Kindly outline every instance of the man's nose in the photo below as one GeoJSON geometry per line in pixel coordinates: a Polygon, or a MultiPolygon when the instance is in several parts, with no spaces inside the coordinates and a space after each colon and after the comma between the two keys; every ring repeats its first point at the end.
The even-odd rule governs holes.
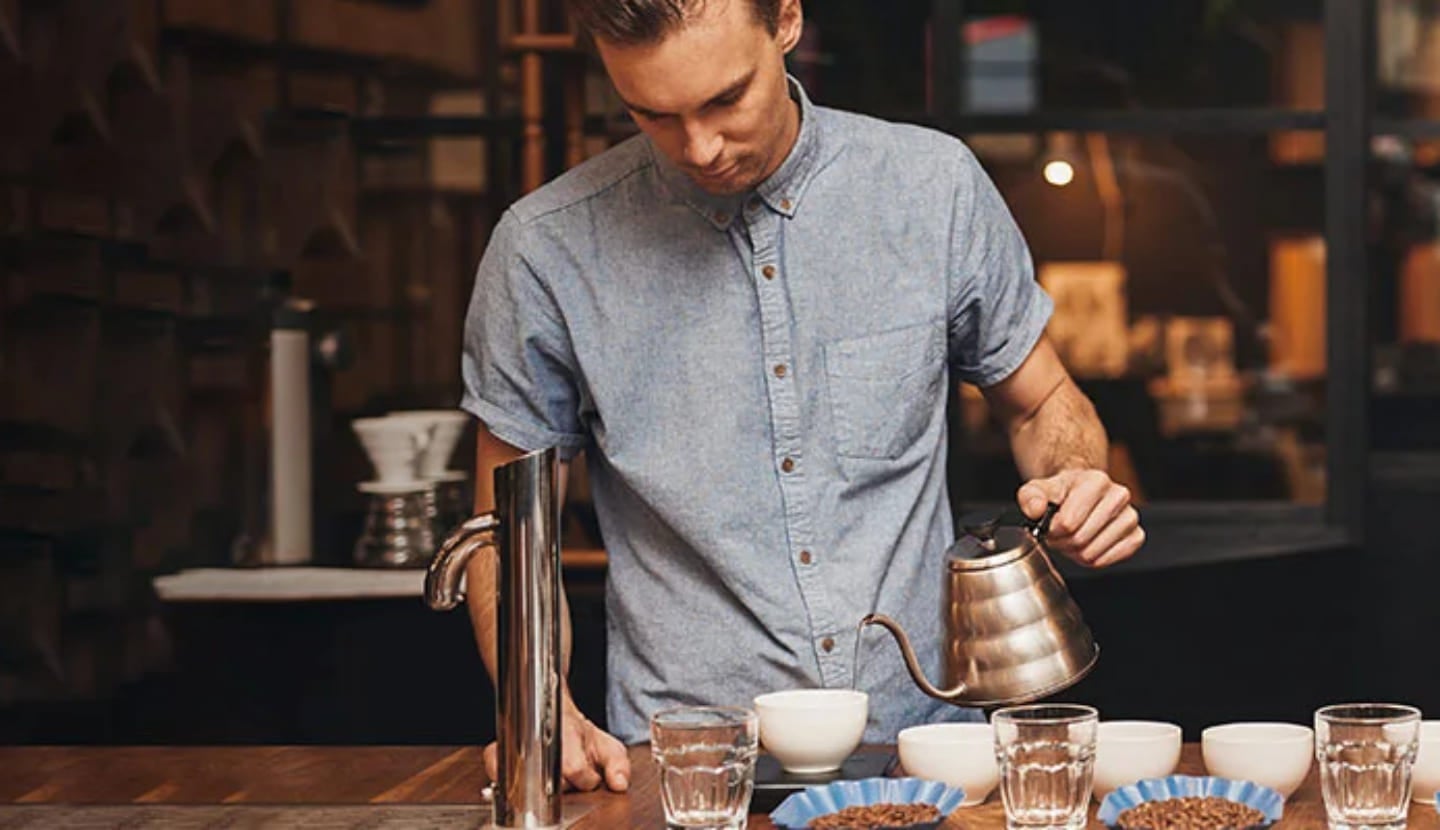
{"type": "Polygon", "coordinates": [[[719,132],[712,129],[701,123],[693,122],[685,125],[683,154],[685,163],[690,166],[701,169],[708,168],[719,158],[723,144],[723,140],[719,132]]]}

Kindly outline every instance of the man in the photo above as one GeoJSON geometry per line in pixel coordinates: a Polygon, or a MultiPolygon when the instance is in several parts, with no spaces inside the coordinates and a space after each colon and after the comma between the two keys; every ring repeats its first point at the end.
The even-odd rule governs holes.
{"type": "MultiPolygon", "coordinates": [[[[1025,243],[990,181],[961,142],[938,133],[816,107],[785,73],[783,59],[802,32],[800,0],[574,0],[570,3],[642,133],[519,201],[499,221],[479,269],[467,323],[464,407],[480,418],[479,503],[488,505],[489,469],[522,451],[557,445],[566,459],[584,449],[608,559],[609,735],[588,721],[565,695],[563,776],[573,787],[626,789],[629,771],[623,744],[646,740],[647,716],[663,706],[694,703],[747,704],[756,693],[788,687],[855,685],[872,693],[868,740],[891,740],[904,724],[977,714],[931,700],[914,688],[889,638],[865,637],[855,660],[858,621],[871,610],[896,616],[923,650],[926,670],[938,676],[942,555],[953,538],[945,479],[945,397],[955,377],[977,384],[1009,434],[1025,483],[1016,498],[1032,518],[1057,501],[1052,547],[1087,565],[1105,566],[1134,554],[1144,540],[1128,492],[1105,475],[1105,431],[1042,335],[1051,305],[1035,282],[1025,243]]],[[[486,666],[494,674],[493,564],[480,556],[469,572],[471,613],[486,666]]]]}

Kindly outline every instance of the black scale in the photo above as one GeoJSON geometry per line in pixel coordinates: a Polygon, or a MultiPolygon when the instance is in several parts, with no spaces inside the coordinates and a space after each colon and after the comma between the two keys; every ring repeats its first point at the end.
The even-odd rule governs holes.
{"type": "Polygon", "coordinates": [[[751,802],[751,811],[768,813],[779,805],[789,795],[812,786],[823,786],[837,781],[887,777],[898,762],[894,753],[877,751],[855,753],[845,760],[839,769],[826,773],[807,775],[792,774],[785,771],[773,756],[764,753],[757,758],[754,778],[754,790],[751,802]]]}

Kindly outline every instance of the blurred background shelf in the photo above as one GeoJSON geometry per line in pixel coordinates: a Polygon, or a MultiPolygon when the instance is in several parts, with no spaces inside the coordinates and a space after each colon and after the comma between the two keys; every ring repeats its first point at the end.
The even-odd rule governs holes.
{"type": "MultiPolygon", "coordinates": [[[[419,574],[355,574],[354,579],[404,584],[404,596],[317,603],[162,601],[188,579],[293,579],[234,570],[233,548],[258,522],[266,431],[266,340],[271,310],[290,297],[314,300],[327,351],[315,389],[318,569],[342,574],[365,508],[353,485],[370,473],[348,421],[398,408],[453,407],[458,399],[463,318],[475,265],[502,210],[532,188],[637,132],[594,59],[578,48],[558,0],[0,0],[0,239],[0,740],[477,741],[487,738],[488,691],[464,614],[440,617],[409,601],[419,574]]],[[[806,4],[807,25],[788,67],[818,103],[935,127],[965,139],[1010,205],[1059,309],[1051,334],[1112,433],[1112,470],[1133,489],[1154,532],[1144,559],[1113,571],[1072,575],[1108,657],[1083,694],[1115,716],[1177,717],[1190,729],[1231,714],[1305,719],[1311,699],[1349,693],[1424,698],[1440,681],[1405,650],[1413,631],[1440,627],[1426,590],[1440,575],[1440,543],[1415,529],[1438,491],[1436,419],[1440,404],[1440,183],[1440,14],[1422,0],[1102,0],[828,1],[806,4]],[[1164,667],[1174,682],[1135,679],[1139,663],[1164,667]],[[1206,644],[1200,652],[1160,657],[1175,642],[1206,644]],[[1234,677],[1258,679],[1237,699],[1234,677]]],[[[591,717],[603,721],[605,557],[580,461],[564,539],[580,659],[571,680],[591,717]]],[[[973,389],[954,398],[949,483],[958,510],[1009,500],[1019,482],[1007,448],[973,389]]],[[[460,468],[475,450],[468,434],[455,454],[460,468]]]]}

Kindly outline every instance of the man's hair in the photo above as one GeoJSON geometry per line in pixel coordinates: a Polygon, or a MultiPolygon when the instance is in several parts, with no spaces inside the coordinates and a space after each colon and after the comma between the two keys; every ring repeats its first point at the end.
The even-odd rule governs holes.
{"type": "MultiPolygon", "coordinates": [[[[622,45],[634,45],[654,43],[681,26],[691,17],[700,11],[708,0],[568,0],[570,11],[588,40],[599,40],[622,45]]],[[[772,35],[777,33],[781,0],[722,0],[722,2],[743,2],[749,5],[755,18],[772,35]]]]}

